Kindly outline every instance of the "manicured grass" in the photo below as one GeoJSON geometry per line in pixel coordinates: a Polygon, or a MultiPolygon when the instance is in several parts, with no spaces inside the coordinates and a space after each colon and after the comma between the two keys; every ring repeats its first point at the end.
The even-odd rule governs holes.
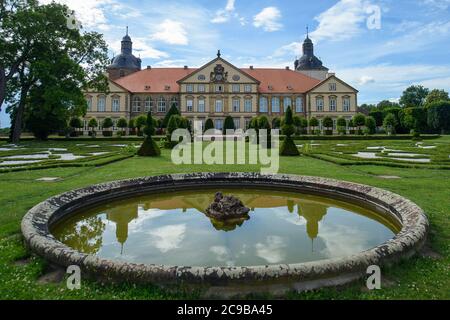
{"type": "MultiPolygon", "coordinates": [[[[82,283],[82,290],[70,292],[63,284],[39,284],[37,280],[46,270],[46,263],[41,258],[31,257],[23,245],[20,232],[20,223],[23,216],[31,207],[49,197],[63,192],[97,183],[142,176],[176,173],[212,171],[260,171],[257,165],[230,166],[182,165],[177,167],[170,162],[170,151],[163,150],[161,158],[143,158],[135,157],[98,167],[80,168],[55,168],[27,171],[0,173],[0,299],[169,299],[198,298],[200,293],[185,292],[183,288],[170,292],[156,287],[125,285],[103,285],[87,280],[82,283]],[[62,179],[57,182],[39,182],[35,180],[43,177],[58,177],[62,179]],[[29,257],[27,264],[17,264],[16,261],[29,257]]],[[[416,257],[399,265],[382,270],[389,285],[378,291],[365,291],[363,281],[345,288],[327,289],[301,294],[290,294],[288,298],[301,299],[450,299],[450,293],[450,181],[450,171],[444,170],[417,168],[399,168],[380,165],[348,165],[344,166],[306,156],[281,158],[280,172],[292,174],[319,176],[357,182],[384,188],[411,199],[426,211],[431,223],[430,247],[443,258],[437,259],[422,257],[416,257]],[[382,175],[397,176],[402,179],[391,180],[378,178],[382,175]]],[[[409,141],[372,141],[367,143],[373,146],[386,146],[394,149],[400,143],[413,144],[409,141]]],[[[445,148],[450,147],[450,136],[424,143],[438,144],[445,148]]],[[[77,142],[49,142],[53,147],[55,143],[71,148],[77,142]]],[[[50,145],[34,142],[27,142],[29,146],[46,147],[50,145]]],[[[340,142],[333,141],[334,146],[340,142]]]]}

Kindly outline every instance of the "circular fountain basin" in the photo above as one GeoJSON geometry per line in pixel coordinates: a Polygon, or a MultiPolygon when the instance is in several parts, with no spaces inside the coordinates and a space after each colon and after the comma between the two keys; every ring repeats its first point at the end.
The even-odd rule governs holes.
{"type": "Polygon", "coordinates": [[[263,175],[251,173],[201,173],[142,178],[108,183],[69,192],[50,199],[33,208],[23,219],[22,228],[26,241],[32,250],[54,263],[64,266],[77,265],[88,275],[104,281],[129,281],[139,283],[174,284],[184,283],[207,286],[209,295],[230,295],[260,292],[283,293],[289,290],[302,291],[326,286],[343,284],[365,276],[368,266],[389,264],[411,256],[421,248],[427,236],[428,221],[422,210],[409,200],[384,190],[357,184],[321,178],[286,175],[263,175]],[[236,196],[251,210],[247,219],[228,221],[218,221],[208,218],[204,213],[217,191],[236,196]]]}

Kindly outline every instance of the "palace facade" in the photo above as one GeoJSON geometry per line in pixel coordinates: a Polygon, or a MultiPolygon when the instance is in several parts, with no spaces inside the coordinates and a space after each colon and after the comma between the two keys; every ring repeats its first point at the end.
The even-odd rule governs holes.
{"type": "Polygon", "coordinates": [[[120,118],[132,119],[151,110],[155,117],[162,118],[173,104],[179,108],[182,114],[191,121],[195,120],[205,122],[208,118],[212,119],[217,129],[222,129],[225,117],[230,116],[234,119],[236,128],[246,129],[252,118],[258,115],[267,115],[270,119],[283,116],[289,105],[294,113],[309,118],[316,117],[320,121],[329,115],[335,122],[340,116],[350,120],[356,113],[358,91],[329,71],[314,54],[314,46],[308,35],[303,44],[303,56],[295,61],[293,69],[287,67],[283,69],[259,68],[239,68],[222,58],[219,50],[216,58],[200,68],[153,68],[149,66],[141,69],[141,60],[133,55],[132,40],[128,34],[122,39],[121,54],[113,58],[108,68],[109,82],[109,94],[89,91],[85,95],[88,103],[88,111],[84,119],[84,130],[88,131],[88,120],[96,117],[100,127],[104,118],[111,118],[115,125],[120,118]]]}

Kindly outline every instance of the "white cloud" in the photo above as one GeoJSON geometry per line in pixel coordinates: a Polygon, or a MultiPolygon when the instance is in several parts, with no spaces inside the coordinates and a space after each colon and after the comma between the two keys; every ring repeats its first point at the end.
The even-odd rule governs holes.
{"type": "Polygon", "coordinates": [[[187,36],[187,32],[183,23],[169,19],[165,19],[161,24],[159,24],[156,31],[151,37],[154,40],[158,40],[169,44],[176,45],[188,45],[189,41],[187,36]]]}
{"type": "Polygon", "coordinates": [[[257,256],[272,264],[276,263],[280,263],[285,257],[285,249],[287,245],[285,241],[281,237],[277,236],[268,236],[265,243],[259,243],[255,244],[257,256]]]}
{"type": "MultiPolygon", "coordinates": [[[[115,0],[98,0],[94,1],[90,0],[57,0],[55,2],[67,5],[70,9],[75,11],[75,15],[77,19],[81,22],[84,28],[97,28],[104,31],[110,29],[105,13],[111,6],[115,4],[115,0]]],[[[40,3],[44,4],[48,4],[54,1],[52,0],[40,0],[40,3]]]]}
{"type": "Polygon", "coordinates": [[[262,28],[268,32],[272,32],[280,30],[283,26],[279,21],[282,17],[281,13],[279,9],[275,7],[266,7],[260,12],[256,15],[254,17],[253,25],[258,28],[262,28]]]}
{"type": "Polygon", "coordinates": [[[336,41],[348,39],[360,34],[363,30],[367,28],[366,21],[369,16],[367,12],[371,5],[370,1],[362,0],[341,0],[333,6],[316,17],[315,20],[319,22],[317,29],[311,33],[311,37],[317,42],[323,40],[331,40],[336,41]]]}
{"type": "Polygon", "coordinates": [[[186,60],[182,59],[172,59],[174,60],[169,59],[167,60],[163,60],[158,62],[153,66],[158,67],[182,67],[186,64],[186,60]]]}
{"type": "Polygon", "coordinates": [[[366,84],[375,82],[375,79],[373,77],[366,75],[364,75],[360,77],[358,82],[360,85],[364,85],[366,84]]]}
{"type": "Polygon", "coordinates": [[[171,225],[155,229],[148,233],[153,237],[152,243],[153,241],[154,246],[158,249],[163,253],[167,253],[169,251],[179,248],[179,247],[185,236],[186,228],[186,224],[182,224],[178,225],[171,225]]]}
{"type": "MultiPolygon", "coordinates": [[[[148,43],[148,39],[136,37],[132,38],[133,44],[133,51],[134,55],[139,56],[143,59],[149,58],[152,59],[157,59],[170,57],[167,53],[156,49],[148,43]]],[[[110,43],[110,48],[113,50],[114,54],[120,53],[121,46],[121,42],[119,40],[115,40],[110,43]]]]}
{"type": "Polygon", "coordinates": [[[211,23],[219,24],[228,22],[233,16],[239,19],[239,15],[236,13],[234,13],[235,9],[235,0],[227,0],[227,1],[226,5],[224,9],[217,10],[213,19],[211,19],[211,23]]]}
{"type": "Polygon", "coordinates": [[[450,0],[423,0],[423,4],[429,7],[431,7],[431,9],[443,10],[447,10],[450,6],[450,0]]]}

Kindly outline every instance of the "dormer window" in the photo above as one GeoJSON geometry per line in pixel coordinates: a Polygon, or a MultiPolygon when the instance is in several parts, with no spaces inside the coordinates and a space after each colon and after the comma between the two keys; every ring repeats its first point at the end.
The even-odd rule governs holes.
{"type": "Polygon", "coordinates": [[[150,90],[151,86],[147,85],[145,87],[145,91],[146,91],[150,90]]]}
{"type": "Polygon", "coordinates": [[[272,91],[273,90],[273,86],[271,85],[269,85],[268,88],[268,90],[272,91]]]}
{"type": "Polygon", "coordinates": [[[336,83],[330,83],[329,86],[329,91],[336,91],[336,83]]]}
{"type": "Polygon", "coordinates": [[[169,91],[171,87],[169,85],[165,85],[165,91],[169,91]]]}

